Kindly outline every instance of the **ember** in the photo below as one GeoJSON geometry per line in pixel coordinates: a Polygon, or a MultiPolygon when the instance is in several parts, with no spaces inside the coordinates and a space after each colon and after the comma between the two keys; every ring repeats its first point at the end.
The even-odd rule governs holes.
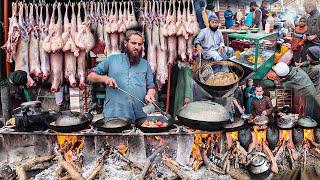
{"type": "Polygon", "coordinates": [[[121,154],[121,155],[125,155],[128,149],[128,146],[123,144],[119,144],[121,145],[117,146],[117,148],[121,154]]]}

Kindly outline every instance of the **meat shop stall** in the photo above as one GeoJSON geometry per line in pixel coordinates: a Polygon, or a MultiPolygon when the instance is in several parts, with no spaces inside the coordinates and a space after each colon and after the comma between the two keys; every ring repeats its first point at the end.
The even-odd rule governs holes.
{"type": "MultiPolygon", "coordinates": [[[[193,40],[199,32],[194,5],[198,1],[186,0],[160,0],[144,1],[109,1],[29,2],[23,1],[11,2],[5,13],[8,18],[10,10],[10,22],[6,22],[8,35],[4,47],[7,54],[7,67],[12,66],[12,70],[22,70],[28,73],[27,87],[28,101],[20,103],[12,101],[12,118],[6,119],[5,125],[0,128],[0,179],[166,179],[278,179],[282,178],[293,179],[300,177],[304,179],[319,178],[320,138],[320,130],[316,121],[299,114],[299,106],[293,112],[286,109],[288,104],[293,107],[294,95],[286,90],[276,90],[277,107],[282,111],[277,112],[276,124],[270,125],[264,115],[246,121],[248,117],[234,118],[227,99],[232,95],[239,82],[250,78],[259,65],[256,58],[254,71],[248,71],[241,64],[229,60],[211,63],[201,66],[201,61],[194,63],[193,52],[193,40]],[[92,84],[85,80],[90,69],[109,55],[120,53],[123,40],[126,30],[137,25],[142,25],[145,36],[144,56],[149,62],[159,89],[166,92],[161,104],[144,105],[143,109],[149,116],[132,123],[126,119],[114,118],[106,122],[102,114],[104,98],[104,87],[99,84],[92,84]],[[173,65],[181,63],[196,66],[200,63],[193,76],[195,83],[208,96],[207,100],[196,101],[183,105],[177,113],[177,119],[173,119],[168,113],[171,88],[171,79],[176,75],[171,72],[173,65]],[[228,70],[220,73],[220,78],[198,76],[204,72],[216,73],[214,66],[222,67],[228,70]],[[68,105],[57,110],[57,104],[68,105]]],[[[136,98],[131,93],[118,87],[119,91],[129,98],[136,98]]]]}

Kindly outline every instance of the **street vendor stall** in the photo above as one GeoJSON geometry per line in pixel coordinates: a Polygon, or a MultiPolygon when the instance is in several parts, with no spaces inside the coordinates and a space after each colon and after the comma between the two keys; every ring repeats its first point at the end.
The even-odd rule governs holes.
{"type": "Polygon", "coordinates": [[[254,72],[253,79],[257,79],[259,80],[263,79],[266,74],[271,68],[273,64],[274,60],[276,40],[275,39],[277,33],[266,33],[263,31],[256,33],[251,33],[249,29],[240,33],[234,33],[228,34],[228,36],[237,39],[249,40],[252,44],[251,48],[243,52],[236,52],[236,55],[229,59],[230,60],[243,66],[254,72]],[[265,41],[269,39],[271,41],[265,41]]]}

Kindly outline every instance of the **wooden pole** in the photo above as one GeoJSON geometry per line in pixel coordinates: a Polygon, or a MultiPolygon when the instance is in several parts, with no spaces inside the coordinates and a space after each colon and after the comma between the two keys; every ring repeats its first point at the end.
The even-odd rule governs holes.
{"type": "MultiPolygon", "coordinates": [[[[8,39],[9,23],[9,4],[8,0],[4,0],[4,35],[5,43],[8,39]]],[[[6,73],[8,77],[9,75],[11,70],[10,69],[10,65],[8,57],[6,55],[6,73]]]]}
{"type": "Polygon", "coordinates": [[[171,81],[172,67],[173,66],[169,64],[168,67],[168,76],[167,85],[167,89],[166,104],[166,113],[169,113],[170,97],[171,81]]]}

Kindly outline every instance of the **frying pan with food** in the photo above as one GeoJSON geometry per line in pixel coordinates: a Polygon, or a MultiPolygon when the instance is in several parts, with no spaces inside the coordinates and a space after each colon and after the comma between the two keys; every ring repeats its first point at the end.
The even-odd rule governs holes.
{"type": "Polygon", "coordinates": [[[151,133],[164,132],[168,131],[172,128],[173,122],[172,118],[168,118],[167,116],[160,115],[162,116],[148,116],[144,118],[138,119],[136,122],[136,126],[142,131],[147,133],[151,133]],[[150,122],[154,123],[157,122],[157,121],[162,123],[163,126],[165,122],[166,124],[166,126],[162,127],[145,127],[146,123],[150,122]]]}
{"type": "Polygon", "coordinates": [[[93,126],[99,130],[100,131],[114,133],[118,133],[131,128],[130,120],[123,118],[103,118],[93,123],[93,126]]]}

